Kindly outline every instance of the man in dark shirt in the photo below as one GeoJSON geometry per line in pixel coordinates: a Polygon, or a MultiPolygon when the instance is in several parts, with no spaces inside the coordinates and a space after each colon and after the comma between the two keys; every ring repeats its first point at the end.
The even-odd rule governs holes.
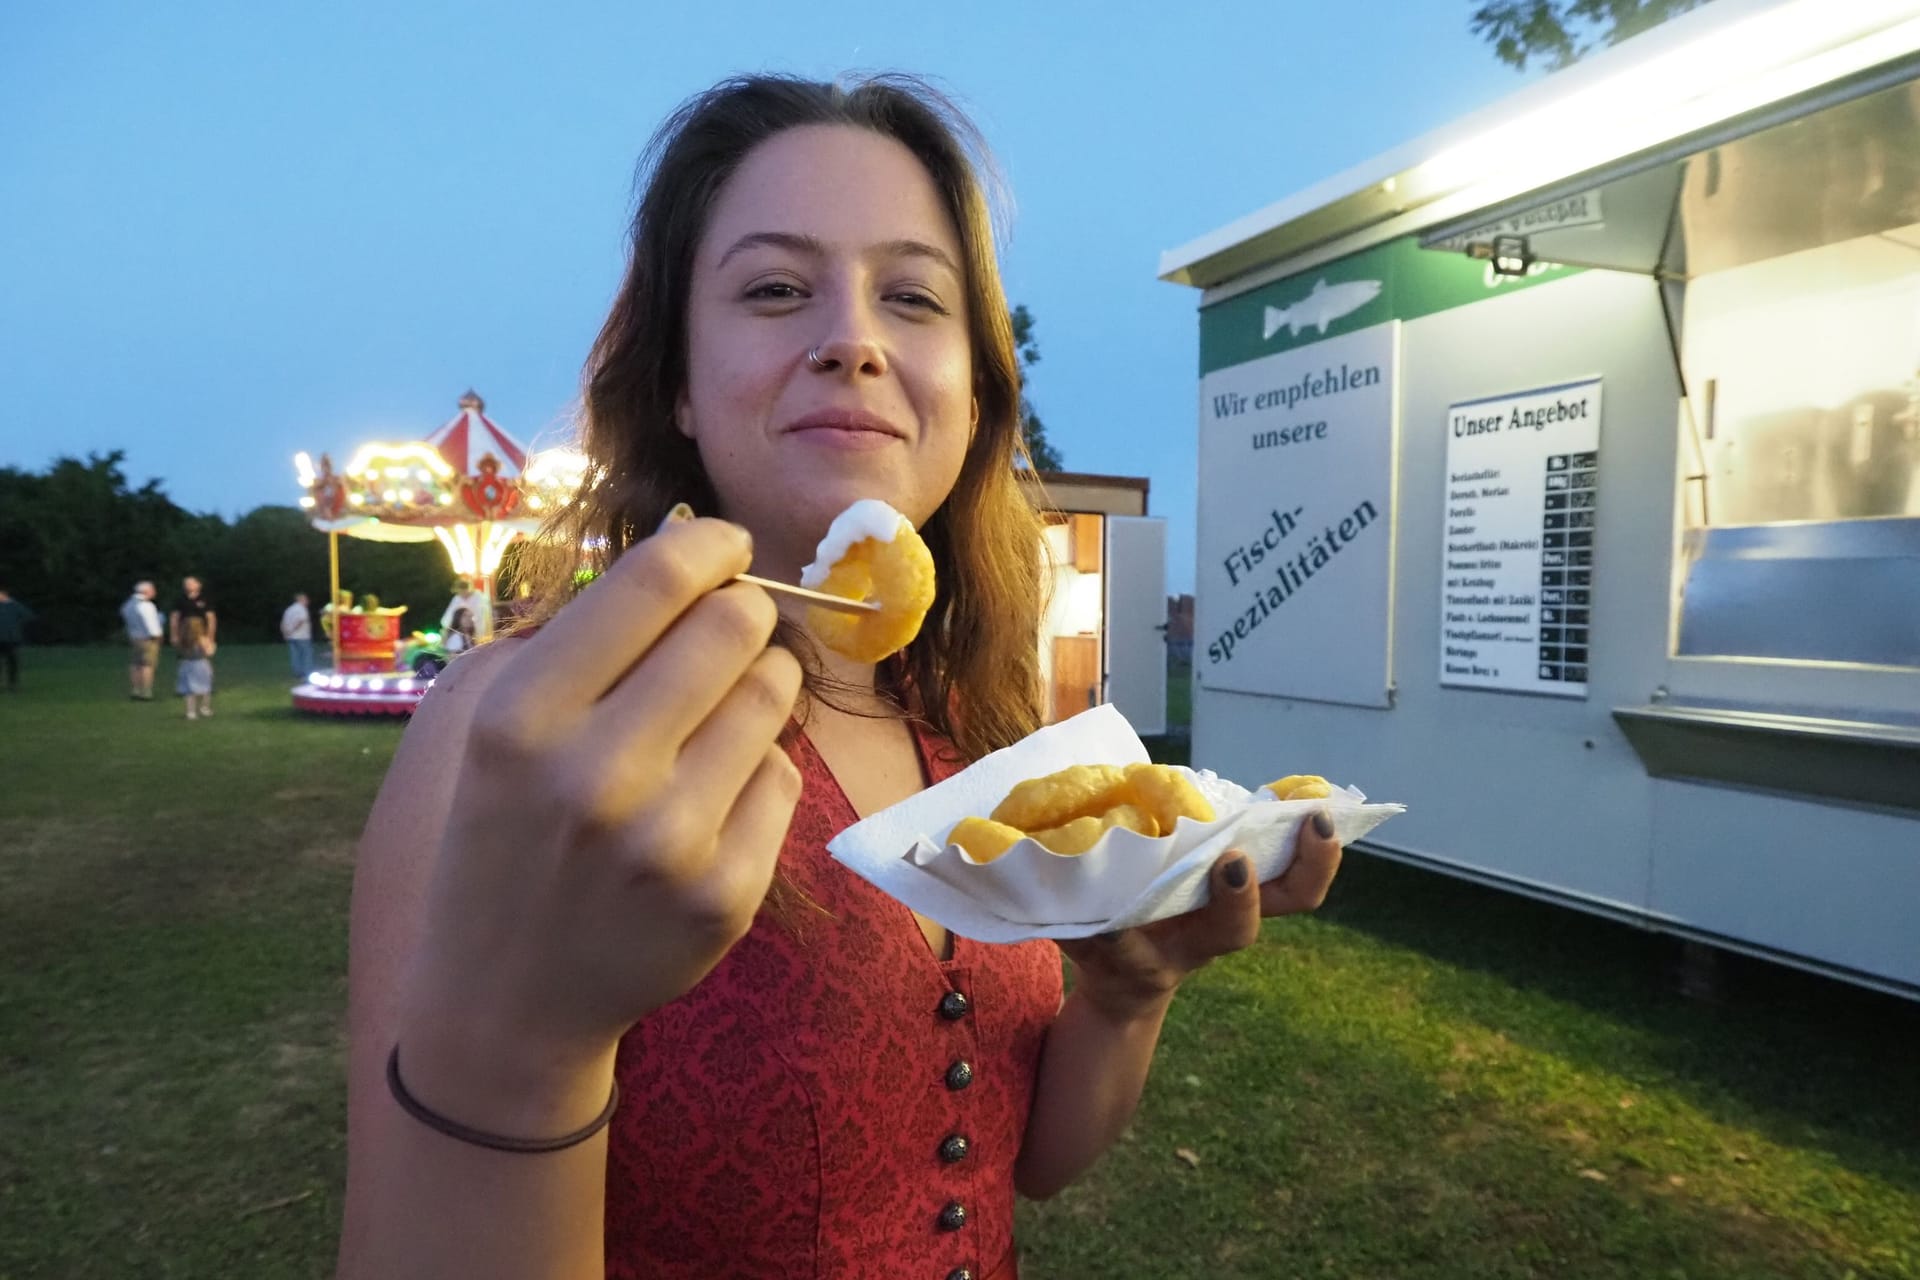
{"type": "Polygon", "coordinates": [[[201,580],[188,575],[183,581],[183,596],[174,605],[169,615],[168,634],[170,646],[177,648],[181,642],[181,623],[188,618],[204,619],[207,641],[211,643],[216,640],[217,616],[212,606],[203,593],[201,580]]]}
{"type": "Polygon", "coordinates": [[[14,600],[6,589],[0,587],[0,668],[4,668],[7,692],[18,692],[18,649],[25,640],[25,627],[36,616],[24,603],[14,600]]]}

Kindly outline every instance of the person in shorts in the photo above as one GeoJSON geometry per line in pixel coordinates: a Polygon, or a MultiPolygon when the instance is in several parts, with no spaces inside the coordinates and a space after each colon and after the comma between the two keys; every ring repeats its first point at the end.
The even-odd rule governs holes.
{"type": "Polygon", "coordinates": [[[129,671],[130,695],[133,700],[151,701],[153,680],[163,633],[161,618],[154,600],[156,592],[152,581],[143,580],[136,583],[120,610],[129,646],[129,671]]]}

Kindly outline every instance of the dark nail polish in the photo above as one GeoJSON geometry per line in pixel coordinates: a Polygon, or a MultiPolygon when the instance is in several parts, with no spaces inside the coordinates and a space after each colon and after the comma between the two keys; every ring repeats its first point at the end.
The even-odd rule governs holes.
{"type": "Polygon", "coordinates": [[[1315,832],[1321,839],[1332,839],[1336,833],[1331,817],[1323,810],[1316,813],[1312,819],[1315,832]]]}
{"type": "Polygon", "coordinates": [[[1245,887],[1249,878],[1248,859],[1244,856],[1239,856],[1227,864],[1223,871],[1223,878],[1230,889],[1238,890],[1245,887]]]}

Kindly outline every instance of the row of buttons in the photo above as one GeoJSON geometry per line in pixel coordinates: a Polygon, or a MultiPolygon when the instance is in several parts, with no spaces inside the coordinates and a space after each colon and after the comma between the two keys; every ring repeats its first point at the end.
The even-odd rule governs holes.
{"type": "MultiPolygon", "coordinates": [[[[970,1012],[970,1002],[964,994],[956,990],[949,990],[941,999],[937,1008],[938,1016],[947,1022],[957,1022],[970,1012]]],[[[940,1145],[939,1156],[944,1163],[954,1164],[966,1158],[970,1150],[970,1141],[965,1135],[956,1133],[948,1136],[940,1145]]],[[[948,1201],[937,1216],[939,1228],[944,1231],[958,1231],[966,1225],[967,1210],[959,1200],[948,1201]]],[[[973,1081],[974,1069],[964,1058],[951,1063],[945,1074],[946,1087],[951,1091],[957,1092],[968,1087],[973,1081]]],[[[947,1273],[946,1280],[974,1280],[971,1268],[960,1266],[947,1273]]]]}

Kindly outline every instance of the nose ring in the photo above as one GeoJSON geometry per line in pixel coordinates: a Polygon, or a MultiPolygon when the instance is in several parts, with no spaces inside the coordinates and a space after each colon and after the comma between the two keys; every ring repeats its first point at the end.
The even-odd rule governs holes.
{"type": "Polygon", "coordinates": [[[820,358],[819,349],[816,345],[815,347],[809,349],[807,353],[807,358],[810,364],[819,369],[825,369],[829,367],[827,363],[820,358]]]}

